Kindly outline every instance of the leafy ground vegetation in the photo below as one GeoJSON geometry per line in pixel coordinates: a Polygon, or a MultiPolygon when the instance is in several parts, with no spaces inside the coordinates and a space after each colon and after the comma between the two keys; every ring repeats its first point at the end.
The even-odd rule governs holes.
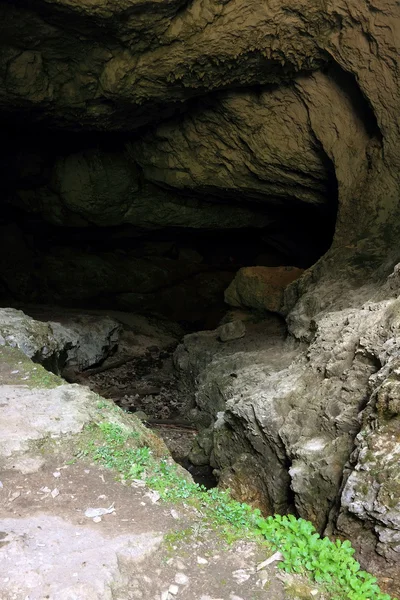
{"type": "MultiPolygon", "coordinates": [[[[264,518],[259,511],[232,499],[229,492],[216,489],[207,490],[184,475],[183,470],[169,459],[159,455],[143,441],[142,446],[140,432],[131,430],[118,424],[104,420],[89,426],[83,447],[78,451],[77,456],[85,455],[118,473],[123,480],[144,480],[149,488],[157,491],[163,500],[173,503],[183,502],[194,507],[202,514],[205,523],[212,527],[229,541],[240,539],[254,539],[267,546],[272,551],[278,551],[284,556],[278,567],[289,573],[304,575],[324,588],[331,600],[394,600],[388,594],[382,593],[374,577],[361,569],[359,563],[353,558],[354,550],[349,541],[332,541],[327,538],[321,538],[311,523],[294,517],[277,515],[264,518]]],[[[106,407],[105,403],[99,401],[99,410],[106,407]]]]}

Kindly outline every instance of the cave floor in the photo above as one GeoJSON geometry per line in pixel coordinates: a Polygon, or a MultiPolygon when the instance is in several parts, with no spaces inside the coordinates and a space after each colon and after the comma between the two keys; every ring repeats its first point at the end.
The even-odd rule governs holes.
{"type": "Polygon", "coordinates": [[[212,488],[216,484],[209,467],[196,467],[188,462],[187,458],[197,434],[197,427],[184,417],[190,408],[190,397],[181,390],[173,362],[172,355],[176,347],[175,343],[163,349],[162,344],[149,346],[146,338],[136,345],[133,351],[124,345],[122,350],[105,361],[101,367],[85,370],[71,377],[73,381],[86,385],[93,391],[111,400],[123,410],[139,415],[146,425],[153,430],[163,439],[175,460],[189,469],[196,481],[212,488]]]}

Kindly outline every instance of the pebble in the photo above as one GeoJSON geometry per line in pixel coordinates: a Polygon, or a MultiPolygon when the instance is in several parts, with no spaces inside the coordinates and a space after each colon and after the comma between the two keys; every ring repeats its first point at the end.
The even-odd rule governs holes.
{"type": "Polygon", "coordinates": [[[61,473],[57,471],[53,473],[53,475],[55,478],[59,478],[61,475],[61,473]]]}
{"type": "Polygon", "coordinates": [[[98,523],[102,521],[102,518],[99,516],[95,517],[94,516],[93,521],[94,523],[98,523]]]}
{"type": "Polygon", "coordinates": [[[168,592],[173,595],[177,595],[179,591],[179,586],[174,584],[171,584],[169,587],[168,592]]]}
{"type": "Polygon", "coordinates": [[[258,576],[260,580],[262,585],[263,585],[269,581],[269,575],[268,571],[264,570],[262,570],[258,572],[258,576]]]}
{"type": "Polygon", "coordinates": [[[208,560],[205,559],[205,558],[198,556],[197,559],[197,563],[200,565],[204,565],[208,564],[208,560]]]}
{"type": "Polygon", "coordinates": [[[240,569],[235,571],[232,573],[233,578],[240,584],[244,583],[245,582],[250,578],[250,574],[244,569],[240,569]]]}
{"type": "Polygon", "coordinates": [[[160,499],[161,497],[159,493],[155,491],[151,490],[146,494],[145,495],[150,498],[150,499],[153,504],[157,503],[160,499]]]}
{"type": "Polygon", "coordinates": [[[51,495],[53,499],[57,497],[60,493],[58,489],[59,488],[55,488],[51,491],[51,495]]]}
{"type": "Polygon", "coordinates": [[[188,585],[186,584],[190,581],[189,580],[188,576],[184,573],[183,573],[180,572],[175,575],[175,583],[181,585],[188,585]]]}

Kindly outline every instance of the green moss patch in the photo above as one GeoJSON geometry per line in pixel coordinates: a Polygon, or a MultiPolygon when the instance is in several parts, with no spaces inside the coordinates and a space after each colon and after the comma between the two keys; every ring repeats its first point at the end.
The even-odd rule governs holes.
{"type": "Polygon", "coordinates": [[[54,388],[65,383],[61,378],[48,371],[40,365],[35,363],[31,360],[19,349],[8,346],[0,346],[0,385],[23,385],[29,388],[54,388]]]}

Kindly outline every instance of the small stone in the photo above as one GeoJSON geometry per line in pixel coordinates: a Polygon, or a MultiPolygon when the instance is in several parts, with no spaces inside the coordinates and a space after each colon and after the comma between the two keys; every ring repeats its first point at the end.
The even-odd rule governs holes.
{"type": "Polygon", "coordinates": [[[145,482],[141,480],[135,479],[134,479],[131,484],[131,487],[145,487],[145,482]]]}
{"type": "Polygon", "coordinates": [[[150,491],[145,495],[150,498],[150,499],[153,504],[157,503],[160,499],[161,497],[159,493],[155,491],[150,491]]]}
{"type": "Polygon", "coordinates": [[[54,488],[51,492],[51,497],[52,495],[53,499],[57,497],[60,493],[58,489],[56,488],[54,488]]]}
{"type": "Polygon", "coordinates": [[[244,337],[246,332],[246,327],[243,321],[238,320],[231,322],[227,323],[221,326],[217,330],[217,336],[221,342],[226,342],[235,340],[244,337]]]}
{"type": "Polygon", "coordinates": [[[246,581],[250,578],[250,574],[244,569],[240,569],[235,571],[232,573],[233,578],[240,584],[244,583],[246,581]]]}
{"type": "Polygon", "coordinates": [[[208,560],[205,559],[205,558],[198,556],[197,559],[197,563],[200,565],[204,565],[208,564],[208,560]]]}
{"type": "Polygon", "coordinates": [[[143,421],[147,421],[148,419],[148,415],[143,411],[137,411],[133,414],[140,420],[143,421]]]}
{"type": "Polygon", "coordinates": [[[314,590],[311,590],[310,594],[313,596],[317,596],[319,593],[320,592],[316,589],[312,589],[314,590]]]}
{"type": "Polygon", "coordinates": [[[188,576],[184,573],[183,573],[180,572],[175,575],[175,583],[181,585],[187,585],[189,581],[189,580],[188,576]]]}
{"type": "Polygon", "coordinates": [[[102,521],[102,518],[99,516],[95,517],[94,516],[93,521],[94,523],[98,523],[102,521]]]}
{"type": "Polygon", "coordinates": [[[11,374],[18,374],[19,372],[19,370],[15,370],[11,371],[11,374]]]}
{"type": "Polygon", "coordinates": [[[168,589],[167,591],[163,591],[161,594],[161,600],[168,600],[169,594],[168,589]]]}
{"type": "Polygon", "coordinates": [[[171,584],[169,587],[168,592],[173,595],[177,595],[179,591],[179,586],[174,584],[171,584]]]}
{"type": "Polygon", "coordinates": [[[53,473],[53,475],[55,478],[59,478],[61,475],[61,473],[57,471],[53,473]]]}
{"type": "Polygon", "coordinates": [[[9,502],[13,502],[16,499],[21,495],[21,492],[17,491],[19,492],[15,492],[10,496],[9,501],[9,502]]]}
{"type": "Polygon", "coordinates": [[[176,520],[179,520],[180,518],[179,514],[175,509],[171,509],[170,513],[172,517],[176,520]]]}
{"type": "Polygon", "coordinates": [[[270,581],[269,580],[269,574],[266,570],[262,570],[258,572],[258,576],[263,586],[266,582],[270,581]]]}

